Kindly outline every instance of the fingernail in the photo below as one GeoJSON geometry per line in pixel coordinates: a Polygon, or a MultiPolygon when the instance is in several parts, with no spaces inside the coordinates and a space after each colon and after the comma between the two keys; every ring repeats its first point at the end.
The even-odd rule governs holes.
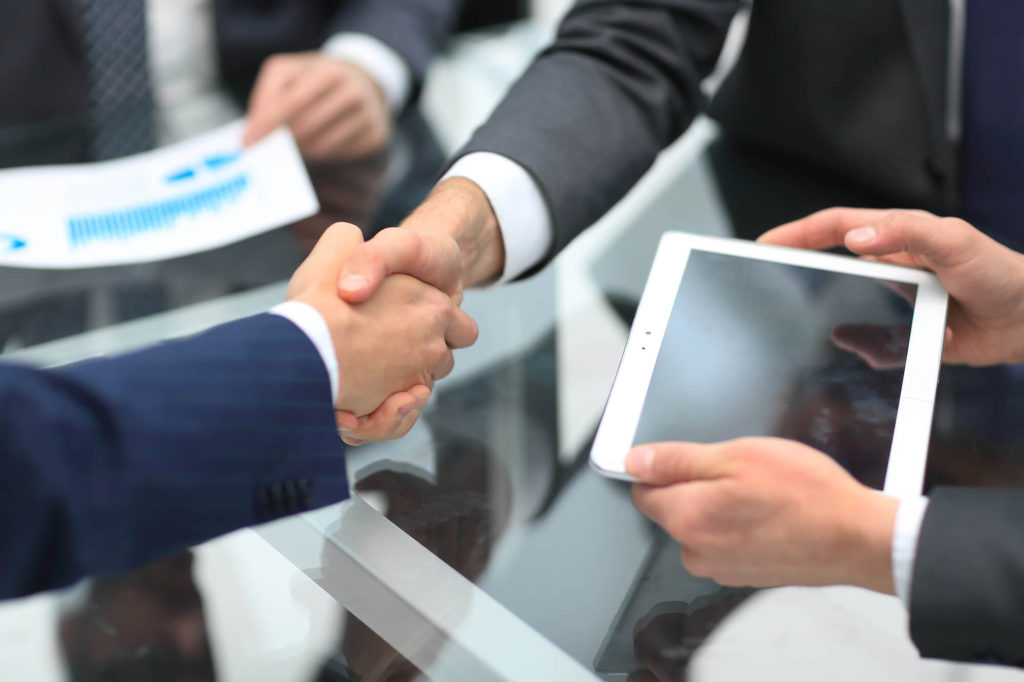
{"type": "Polygon", "coordinates": [[[338,428],[338,432],[344,434],[350,433],[353,429],[351,428],[339,425],[338,428]]]}
{"type": "Polygon", "coordinates": [[[403,418],[418,408],[415,403],[399,409],[396,415],[400,418],[403,418]]]}
{"type": "Polygon", "coordinates": [[[366,277],[359,275],[348,275],[341,279],[339,286],[342,290],[351,291],[355,291],[360,289],[366,285],[367,281],[366,277]]]}
{"type": "Polygon", "coordinates": [[[628,473],[639,478],[642,478],[649,472],[655,453],[654,449],[649,447],[639,447],[630,451],[627,455],[625,464],[628,473]]]}
{"type": "Polygon", "coordinates": [[[856,244],[868,244],[874,241],[877,236],[877,230],[873,227],[862,227],[851,231],[846,236],[846,241],[856,244]]]}

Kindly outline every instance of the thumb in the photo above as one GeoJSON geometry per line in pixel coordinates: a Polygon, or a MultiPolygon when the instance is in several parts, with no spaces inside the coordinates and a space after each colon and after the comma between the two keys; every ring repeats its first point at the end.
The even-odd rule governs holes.
{"type": "Polygon", "coordinates": [[[636,446],[626,455],[626,472],[646,485],[667,485],[697,480],[716,478],[722,474],[718,464],[719,459],[714,452],[714,445],[682,442],[663,442],[636,446]]]}
{"type": "Polygon", "coordinates": [[[343,264],[355,247],[362,243],[362,234],[358,227],[347,223],[336,223],[327,228],[310,253],[292,276],[288,289],[288,298],[293,298],[310,287],[332,286],[343,264]]]}
{"type": "Polygon", "coordinates": [[[333,267],[339,271],[353,249],[364,241],[361,230],[356,225],[341,222],[330,225],[317,242],[306,260],[311,264],[321,268],[333,267]]]}

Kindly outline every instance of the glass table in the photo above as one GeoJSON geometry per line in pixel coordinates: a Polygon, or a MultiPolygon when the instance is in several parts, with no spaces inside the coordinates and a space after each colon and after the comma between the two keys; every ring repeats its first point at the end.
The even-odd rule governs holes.
{"type": "MultiPolygon", "coordinates": [[[[600,477],[587,466],[588,450],[658,238],[666,228],[747,236],[825,205],[873,202],[850,188],[719,139],[712,124],[701,120],[615,209],[534,278],[467,295],[464,306],[481,324],[477,346],[456,353],[456,371],[437,386],[434,398],[411,434],[399,441],[349,449],[347,461],[356,494],[346,502],[227,535],[124,576],[87,580],[69,590],[0,604],[0,669],[5,680],[248,680],[397,682],[401,680],[626,680],[640,682],[675,680],[1023,680],[1016,670],[921,660],[908,637],[906,612],[896,599],[853,588],[728,589],[687,574],[679,560],[679,547],[632,508],[627,485],[600,477]]],[[[943,380],[927,482],[1016,485],[1024,482],[1018,434],[1003,427],[1019,405],[1010,398],[1020,379],[1011,372],[981,381],[954,371],[943,380]]],[[[114,353],[262,310],[283,299],[284,283],[259,281],[196,304],[10,351],[9,360],[55,365],[98,353],[114,353]]],[[[281,268],[261,270],[284,279],[295,263],[281,262],[281,268]]]]}

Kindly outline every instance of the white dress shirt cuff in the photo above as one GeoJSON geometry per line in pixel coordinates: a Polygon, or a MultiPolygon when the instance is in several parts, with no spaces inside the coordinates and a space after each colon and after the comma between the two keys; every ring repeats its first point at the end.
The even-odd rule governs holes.
{"type": "Polygon", "coordinates": [[[297,326],[311,341],[320,355],[328,375],[331,390],[332,406],[337,398],[339,387],[339,369],[332,338],[327,324],[319,312],[311,305],[298,301],[288,301],[271,307],[269,312],[287,319],[297,326]]]}
{"type": "Polygon", "coordinates": [[[547,206],[538,185],[524,168],[508,158],[492,152],[475,152],[459,158],[441,180],[456,177],[466,178],[479,186],[486,196],[496,216],[505,249],[505,265],[499,283],[514,279],[541,261],[549,249],[552,241],[552,228],[547,206]]]}
{"type": "Polygon", "coordinates": [[[334,35],[327,40],[321,48],[322,52],[336,59],[352,63],[369,73],[383,93],[393,114],[400,112],[406,106],[412,86],[412,77],[409,67],[397,52],[378,39],[364,34],[342,32],[334,35]]]}
{"type": "Polygon", "coordinates": [[[909,610],[910,606],[911,586],[918,539],[929,499],[924,496],[912,499],[904,500],[899,505],[894,523],[892,547],[892,566],[894,587],[897,595],[904,605],[909,610]]]}

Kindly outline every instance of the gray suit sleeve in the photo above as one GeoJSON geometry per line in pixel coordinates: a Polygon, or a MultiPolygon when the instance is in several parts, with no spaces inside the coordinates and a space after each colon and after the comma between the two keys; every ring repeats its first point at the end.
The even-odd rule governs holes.
{"type": "Polygon", "coordinates": [[[548,206],[555,233],[550,258],[584,228],[596,220],[634,184],[664,148],[685,130],[703,105],[699,84],[717,61],[730,22],[738,7],[737,0],[638,0],[631,2],[580,0],[566,17],[552,46],[543,51],[487,121],[456,156],[479,151],[498,152],[523,166],[536,180],[548,206]]]}
{"type": "Polygon", "coordinates": [[[374,37],[394,50],[405,60],[412,73],[415,91],[421,85],[430,62],[442,50],[455,27],[463,0],[352,0],[343,4],[333,23],[333,32],[345,31],[363,33],[374,37]]]}
{"type": "Polygon", "coordinates": [[[923,656],[959,660],[1024,666],[1024,491],[1007,489],[938,488],[932,492],[919,538],[911,590],[910,611],[911,636],[923,656]]]}

